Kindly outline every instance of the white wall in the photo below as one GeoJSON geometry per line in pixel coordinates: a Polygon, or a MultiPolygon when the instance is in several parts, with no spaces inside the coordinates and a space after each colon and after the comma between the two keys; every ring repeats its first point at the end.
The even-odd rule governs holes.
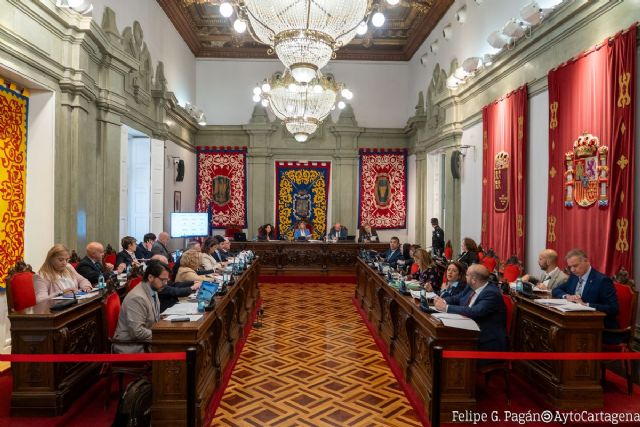
{"type": "MultiPolygon", "coordinates": [[[[461,180],[461,238],[468,237],[473,239],[477,242],[481,242],[482,183],[482,136],[483,126],[481,121],[469,127],[464,129],[461,141],[461,145],[467,145],[471,147],[466,150],[466,154],[463,160],[461,180]]],[[[459,242],[452,242],[454,253],[458,253],[459,249],[459,242]]],[[[450,156],[446,156],[447,166],[450,161],[450,156]]]]}
{"type": "Polygon", "coordinates": [[[416,155],[409,155],[407,158],[407,219],[406,223],[407,233],[407,242],[416,243],[416,198],[417,194],[416,183],[416,155]]]}
{"type": "MultiPolygon", "coordinates": [[[[484,0],[481,5],[471,0],[456,0],[432,32],[418,50],[410,62],[409,71],[409,96],[405,110],[408,118],[413,114],[415,102],[414,97],[421,89],[425,93],[432,76],[436,63],[449,74],[451,61],[457,57],[460,66],[467,57],[481,57],[485,54],[497,52],[487,42],[488,35],[495,30],[501,30],[505,23],[510,19],[519,17],[520,8],[530,2],[529,0],[484,0]],[[466,3],[467,18],[464,23],[456,22],[455,13],[466,3]],[[453,34],[450,40],[444,39],[442,31],[449,22],[452,26],[453,34]],[[439,47],[437,53],[431,53],[429,49],[431,45],[437,38],[439,47]],[[426,65],[421,65],[420,58],[427,53],[426,65]]],[[[555,2],[552,0],[536,0],[541,7],[547,7],[555,2]]]]}
{"type": "Polygon", "coordinates": [[[98,25],[102,24],[102,18],[106,5],[115,11],[117,26],[120,33],[128,26],[132,26],[135,19],[140,22],[144,35],[144,41],[147,45],[151,56],[155,74],[158,61],[163,61],[165,76],[168,82],[168,89],[174,93],[179,103],[184,106],[186,102],[195,102],[196,87],[195,82],[195,58],[186,44],[156,0],[92,0],[94,7],[92,14],[98,25]]]}
{"type": "Polygon", "coordinates": [[[546,247],[547,211],[548,182],[549,160],[548,106],[549,98],[547,90],[529,99],[529,110],[527,164],[527,195],[526,208],[525,263],[527,270],[533,273],[538,273],[538,267],[537,260],[539,252],[546,247]]]}
{"type": "MultiPolygon", "coordinates": [[[[174,202],[174,191],[181,191],[181,212],[195,212],[196,194],[196,188],[197,184],[196,179],[196,154],[178,145],[172,141],[165,141],[165,159],[164,190],[165,194],[164,205],[164,231],[171,232],[170,227],[170,214],[173,210],[174,202]],[[181,182],[175,182],[176,170],[175,161],[179,159],[184,160],[185,166],[184,180],[181,182]]],[[[169,250],[173,250],[184,247],[185,239],[180,238],[170,240],[169,250]]],[[[152,230],[153,233],[158,234],[161,230],[152,230]]]]}
{"type": "MultiPolygon", "coordinates": [[[[417,101],[417,94],[408,95],[408,62],[384,63],[344,61],[334,61],[322,70],[323,73],[332,73],[338,82],[344,83],[355,94],[351,102],[358,124],[364,127],[402,127],[406,124],[408,117],[405,106],[408,98],[414,107],[417,101]]],[[[197,95],[196,104],[203,109],[209,124],[222,125],[234,125],[248,123],[254,106],[252,90],[256,85],[276,72],[284,69],[281,63],[274,60],[245,60],[197,59],[196,64],[196,79],[197,95]]],[[[339,113],[336,109],[334,119],[339,113]]]]}
{"type": "Polygon", "coordinates": [[[54,164],[55,118],[55,97],[53,92],[34,90],[31,94],[29,104],[27,155],[26,209],[25,222],[25,259],[36,271],[43,264],[47,253],[54,243],[54,164]]]}

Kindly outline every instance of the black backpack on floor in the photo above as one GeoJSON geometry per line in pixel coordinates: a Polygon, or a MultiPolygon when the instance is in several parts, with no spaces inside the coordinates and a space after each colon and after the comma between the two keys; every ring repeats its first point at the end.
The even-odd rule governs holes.
{"type": "Polygon", "coordinates": [[[119,401],[114,421],[111,427],[143,427],[150,426],[151,415],[152,393],[151,384],[149,380],[145,378],[137,378],[127,385],[119,401]]]}

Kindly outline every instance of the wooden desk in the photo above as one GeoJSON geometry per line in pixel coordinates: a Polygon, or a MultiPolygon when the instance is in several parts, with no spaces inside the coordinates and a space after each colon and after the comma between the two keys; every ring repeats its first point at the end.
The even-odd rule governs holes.
{"type": "Polygon", "coordinates": [[[389,248],[389,243],[370,243],[342,242],[332,243],[314,242],[261,241],[257,242],[232,242],[232,251],[251,250],[262,259],[262,273],[271,275],[284,273],[293,274],[354,274],[356,261],[361,249],[371,249],[381,252],[389,248]]]}
{"type": "MultiPolygon", "coordinates": [[[[226,296],[216,298],[216,310],[204,314],[203,318],[197,322],[175,323],[160,320],[152,329],[152,352],[180,352],[192,347],[197,348],[196,377],[197,381],[196,400],[196,424],[201,427],[205,421],[206,410],[215,391],[220,387],[224,370],[236,351],[236,344],[241,337],[259,298],[258,279],[261,262],[257,261],[237,279],[235,285],[230,287],[226,296]]],[[[152,367],[153,399],[151,413],[153,426],[173,426],[186,425],[186,362],[170,361],[154,361],[152,367]]]]}
{"type": "MultiPolygon", "coordinates": [[[[515,333],[513,346],[514,351],[536,352],[601,352],[601,339],[603,328],[604,313],[588,311],[563,313],[558,310],[540,305],[527,298],[517,297],[515,333]]],[[[600,369],[598,361],[560,361],[528,360],[514,362],[514,368],[546,397],[547,403],[554,408],[579,410],[599,408],[603,408],[603,393],[600,381],[600,369]]]]}
{"type": "MultiPolygon", "coordinates": [[[[440,321],[421,311],[413,298],[402,295],[388,285],[385,280],[358,258],[356,296],[361,307],[367,314],[369,320],[377,330],[377,335],[386,343],[388,352],[401,368],[406,382],[410,384],[424,403],[427,416],[431,414],[431,399],[433,384],[432,359],[432,346],[439,345],[448,350],[476,350],[478,332],[445,327],[440,321]]],[[[443,422],[450,422],[452,418],[452,411],[474,410],[476,405],[475,392],[475,361],[467,359],[443,359],[442,380],[441,418],[443,422]]]]}
{"type": "MultiPolygon", "coordinates": [[[[51,312],[49,307],[59,301],[46,301],[29,308],[8,314],[11,324],[12,354],[33,354],[104,353],[105,341],[103,334],[102,301],[101,296],[97,295],[90,299],[79,300],[77,304],[63,311],[51,312]]],[[[21,416],[55,416],[63,414],[75,399],[94,383],[100,367],[100,363],[13,363],[12,367],[13,381],[13,389],[11,397],[11,414],[21,416]]]]}

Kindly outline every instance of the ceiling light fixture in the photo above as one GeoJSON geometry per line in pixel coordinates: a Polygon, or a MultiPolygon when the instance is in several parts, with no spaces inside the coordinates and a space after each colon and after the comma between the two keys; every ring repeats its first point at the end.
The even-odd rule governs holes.
{"type": "Polygon", "coordinates": [[[308,83],[297,83],[288,69],[283,73],[276,73],[267,81],[270,87],[270,91],[263,91],[261,86],[254,87],[254,101],[268,105],[275,115],[284,123],[286,128],[298,142],[306,142],[322,122],[335,107],[338,99],[338,108],[342,109],[346,107],[345,100],[353,99],[353,93],[342,84],[337,82],[331,75],[322,75],[319,71],[315,78],[308,83]]]}
{"type": "Polygon", "coordinates": [[[510,40],[505,37],[500,31],[493,31],[489,36],[487,40],[490,45],[496,49],[501,49],[505,47],[509,42],[510,40]]]}
{"type": "MultiPolygon", "coordinates": [[[[385,19],[380,3],[369,0],[295,0],[226,0],[222,3],[232,5],[238,17],[234,24],[236,31],[243,32],[246,28],[253,38],[259,42],[270,46],[270,52],[274,52],[286,67],[291,70],[291,74],[297,82],[307,83],[314,79],[318,70],[322,69],[340,48],[348,43],[358,34],[365,34],[366,21],[371,17],[371,23],[378,27],[384,25],[385,19]],[[361,26],[364,20],[365,27],[361,26]]],[[[390,0],[388,4],[393,5],[395,0],[390,0]]]]}

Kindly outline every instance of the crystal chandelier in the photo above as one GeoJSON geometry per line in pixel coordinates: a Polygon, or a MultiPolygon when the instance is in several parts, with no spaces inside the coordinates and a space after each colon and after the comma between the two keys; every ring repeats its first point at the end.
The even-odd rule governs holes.
{"type": "Polygon", "coordinates": [[[336,82],[331,75],[322,75],[319,71],[309,83],[298,83],[287,69],[283,73],[276,73],[269,80],[265,80],[262,85],[256,86],[253,91],[253,98],[255,102],[261,102],[264,107],[269,106],[275,115],[284,123],[286,128],[298,142],[306,142],[322,122],[335,107],[337,99],[340,110],[346,106],[345,100],[349,100],[353,98],[352,92],[345,88],[343,84],[336,82]]]}
{"type": "MultiPolygon", "coordinates": [[[[378,3],[374,7],[374,0],[224,0],[220,5],[220,14],[225,17],[231,17],[235,10],[237,17],[233,25],[236,31],[241,33],[248,29],[253,38],[259,42],[270,46],[270,52],[274,51],[283,64],[289,69],[297,82],[308,83],[315,77],[315,73],[325,66],[339,48],[347,44],[358,34],[365,34],[368,28],[367,21],[373,10],[379,10],[371,16],[371,23],[378,28],[384,24],[385,18],[378,3]]],[[[398,4],[398,0],[385,0],[390,5],[398,4]]]]}

